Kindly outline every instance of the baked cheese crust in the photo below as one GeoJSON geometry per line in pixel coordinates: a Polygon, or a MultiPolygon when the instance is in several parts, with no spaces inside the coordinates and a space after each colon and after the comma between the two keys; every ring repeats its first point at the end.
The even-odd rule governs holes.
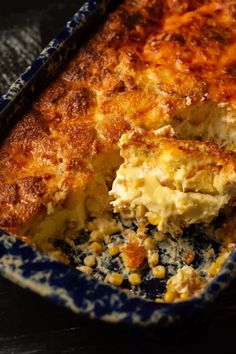
{"type": "MultiPolygon", "coordinates": [[[[152,131],[171,123],[181,138],[212,140],[233,149],[236,142],[235,128],[236,76],[235,52],[236,48],[236,6],[234,1],[174,0],[126,0],[109,17],[93,37],[72,59],[64,69],[31,105],[12,130],[7,139],[2,143],[0,151],[0,227],[15,234],[47,238],[62,235],[68,230],[77,231],[84,227],[89,216],[96,216],[110,209],[108,193],[117,169],[122,161],[119,154],[118,142],[122,134],[136,127],[152,131]]],[[[190,142],[191,148],[202,146],[206,149],[218,151],[216,160],[224,160],[225,153],[209,145],[199,145],[195,142],[190,142]]],[[[171,146],[178,153],[177,142],[171,146]]]]}

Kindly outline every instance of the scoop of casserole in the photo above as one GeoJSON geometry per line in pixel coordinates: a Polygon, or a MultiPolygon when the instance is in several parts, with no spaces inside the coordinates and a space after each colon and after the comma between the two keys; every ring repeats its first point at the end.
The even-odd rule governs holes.
{"type": "Polygon", "coordinates": [[[174,137],[164,136],[157,131],[146,131],[138,129],[123,135],[120,142],[121,154],[125,162],[120,166],[110,194],[115,199],[112,203],[115,211],[120,213],[127,218],[146,218],[151,224],[156,225],[159,231],[168,232],[173,235],[180,234],[183,228],[195,223],[210,223],[213,219],[225,205],[233,201],[236,195],[236,154],[225,150],[212,143],[187,140],[179,140],[174,137]]]}

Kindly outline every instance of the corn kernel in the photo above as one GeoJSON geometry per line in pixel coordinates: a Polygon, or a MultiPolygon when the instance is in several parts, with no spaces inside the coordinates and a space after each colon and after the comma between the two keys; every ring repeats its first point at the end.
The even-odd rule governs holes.
{"type": "Polygon", "coordinates": [[[130,229],[125,229],[122,233],[122,235],[126,238],[136,238],[136,232],[134,230],[130,229]]]}
{"type": "Polygon", "coordinates": [[[208,270],[208,275],[211,276],[215,276],[219,271],[226,260],[228,256],[228,252],[223,252],[225,253],[220,254],[216,260],[210,267],[208,270]]]}
{"type": "Polygon", "coordinates": [[[100,243],[96,242],[92,242],[90,246],[90,248],[91,252],[98,255],[102,253],[103,251],[103,247],[100,243]]]}
{"type": "Polygon", "coordinates": [[[96,230],[91,232],[89,241],[103,241],[104,238],[104,234],[100,231],[96,230]]]}
{"type": "Polygon", "coordinates": [[[84,259],[84,264],[89,267],[91,267],[95,266],[96,262],[96,259],[94,255],[88,255],[90,256],[86,256],[84,259]]]}
{"type": "Polygon", "coordinates": [[[140,275],[137,273],[133,273],[129,275],[128,279],[131,285],[136,285],[134,286],[140,285],[142,281],[140,275]]]}
{"type": "Polygon", "coordinates": [[[165,278],[166,272],[166,270],[164,266],[160,265],[157,266],[152,269],[153,276],[156,278],[161,279],[165,278]]]}
{"type": "Polygon", "coordinates": [[[118,254],[120,251],[119,246],[114,244],[110,244],[108,247],[108,251],[110,255],[110,256],[114,256],[118,254]]]}
{"type": "Polygon", "coordinates": [[[164,241],[167,237],[164,233],[157,231],[153,234],[154,239],[158,242],[164,241]]]}
{"type": "Polygon", "coordinates": [[[156,246],[155,242],[152,238],[148,237],[144,240],[143,245],[146,250],[153,250],[157,247],[156,246]]]}
{"type": "Polygon", "coordinates": [[[136,232],[139,239],[141,240],[145,240],[146,237],[147,239],[147,229],[145,227],[141,227],[139,226],[136,232]]]}
{"type": "MultiPolygon", "coordinates": [[[[56,259],[61,261],[66,264],[69,264],[70,263],[68,258],[62,251],[58,249],[59,250],[51,251],[53,252],[49,254],[54,258],[56,258],[56,259]]],[[[25,240],[21,238],[22,241],[26,242],[29,240],[27,238],[26,241],[23,241],[25,240]]]]}
{"type": "Polygon", "coordinates": [[[159,261],[159,254],[157,253],[153,253],[149,255],[148,256],[148,262],[150,267],[153,267],[157,265],[159,261]]]}
{"type": "Polygon", "coordinates": [[[140,218],[144,216],[147,210],[145,206],[143,205],[138,205],[136,209],[136,210],[135,214],[136,218],[140,218]]]}
{"type": "Polygon", "coordinates": [[[190,296],[189,295],[188,293],[184,293],[180,295],[180,299],[184,301],[188,300],[190,296]]]}
{"type": "Polygon", "coordinates": [[[156,215],[156,214],[151,213],[147,215],[147,218],[150,224],[155,225],[155,226],[158,225],[161,220],[161,219],[160,215],[156,215]]]}
{"type": "Polygon", "coordinates": [[[108,279],[111,284],[116,286],[120,286],[122,284],[123,280],[123,276],[120,274],[116,272],[112,272],[109,276],[108,279]]]}
{"type": "Polygon", "coordinates": [[[157,298],[156,297],[155,302],[159,303],[163,303],[163,299],[161,298],[157,298]]]}
{"type": "Polygon", "coordinates": [[[164,296],[164,301],[169,302],[173,302],[175,300],[176,296],[174,295],[177,295],[173,292],[169,292],[171,291],[167,292],[166,292],[164,296]]]}
{"type": "Polygon", "coordinates": [[[102,227],[103,232],[109,235],[112,235],[114,233],[119,232],[121,231],[121,227],[120,223],[117,222],[113,219],[109,220],[104,221],[103,228],[102,227]]]}
{"type": "Polygon", "coordinates": [[[83,267],[83,265],[78,267],[77,268],[77,269],[84,273],[89,274],[93,273],[92,272],[92,268],[84,265],[83,267]]]}

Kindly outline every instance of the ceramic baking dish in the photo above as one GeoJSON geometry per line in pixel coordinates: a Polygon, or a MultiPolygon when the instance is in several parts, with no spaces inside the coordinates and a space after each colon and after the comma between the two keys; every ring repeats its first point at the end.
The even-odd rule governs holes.
{"type": "MultiPolygon", "coordinates": [[[[94,279],[79,272],[75,269],[52,259],[48,256],[11,236],[1,232],[0,237],[0,271],[2,275],[18,285],[29,289],[52,301],[73,311],[90,317],[112,322],[120,322],[145,326],[151,325],[162,326],[176,321],[198,310],[207,304],[215,300],[218,294],[232,282],[236,274],[236,251],[231,254],[218,275],[213,279],[202,293],[189,300],[175,303],[158,303],[135,296],[130,296],[125,292],[94,279]]],[[[114,1],[105,0],[99,1],[88,0],[84,5],[65,26],[58,36],[53,39],[29,68],[25,71],[0,100],[0,129],[2,137],[7,135],[10,127],[16,121],[18,114],[38,91],[51,79],[78,47],[91,33],[96,23],[101,21],[106,13],[110,11],[114,5],[114,1]]]]}

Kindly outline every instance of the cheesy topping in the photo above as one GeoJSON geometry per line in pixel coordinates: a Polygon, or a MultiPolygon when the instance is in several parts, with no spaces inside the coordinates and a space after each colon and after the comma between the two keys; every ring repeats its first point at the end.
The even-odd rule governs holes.
{"type": "Polygon", "coordinates": [[[160,136],[158,132],[148,132],[140,130],[124,134],[120,142],[121,154],[125,161],[119,169],[110,194],[115,199],[112,203],[115,211],[123,213],[124,217],[135,218],[138,207],[143,206],[143,217],[147,218],[150,223],[156,225],[159,231],[168,232],[174,235],[180,234],[183,228],[196,223],[209,223],[218,215],[219,211],[236,196],[236,164],[235,155],[219,149],[216,145],[212,144],[178,139],[160,136]]]}

